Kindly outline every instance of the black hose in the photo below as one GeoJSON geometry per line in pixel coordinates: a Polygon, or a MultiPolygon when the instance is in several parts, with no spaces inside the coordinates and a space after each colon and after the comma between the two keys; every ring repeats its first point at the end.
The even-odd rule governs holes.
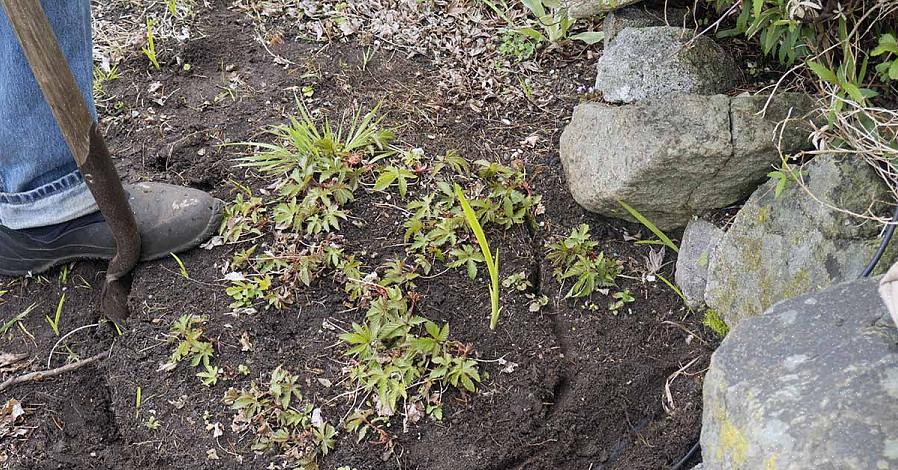
{"type": "Polygon", "coordinates": [[[886,250],[888,245],[893,237],[896,229],[896,224],[898,224],[898,206],[897,204],[892,218],[884,233],[883,238],[876,253],[862,273],[860,277],[869,277],[882,257],[886,250]]]}
{"type": "Polygon", "coordinates": [[[696,442],[683,458],[681,458],[677,463],[672,466],[670,470],[680,470],[695,454],[699,450],[700,446],[700,441],[696,441],[696,442]]]}
{"type": "MultiPolygon", "coordinates": [[[[881,243],[873,257],[863,271],[859,277],[864,278],[869,277],[872,273],[884,254],[889,244],[893,237],[898,225],[898,205],[896,205],[892,218],[883,235],[881,243]]],[[[687,454],[671,467],[670,470],[679,470],[693,457],[700,447],[700,441],[697,441],[687,453],[687,454]]]]}

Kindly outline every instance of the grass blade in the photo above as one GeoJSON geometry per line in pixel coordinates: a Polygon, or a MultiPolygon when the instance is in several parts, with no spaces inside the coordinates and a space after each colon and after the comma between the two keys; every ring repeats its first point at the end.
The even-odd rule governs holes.
{"type": "Polygon", "coordinates": [[[680,248],[669,238],[653,223],[644,216],[637,210],[623,201],[618,199],[618,203],[643,225],[651,231],[656,236],[660,239],[663,245],[678,253],[680,248]]]}

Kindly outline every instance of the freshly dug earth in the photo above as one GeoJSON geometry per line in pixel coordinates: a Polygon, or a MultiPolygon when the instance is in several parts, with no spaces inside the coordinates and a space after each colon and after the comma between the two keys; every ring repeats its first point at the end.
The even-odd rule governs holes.
{"type": "MultiPolygon", "coordinates": [[[[245,175],[229,161],[242,149],[219,144],[257,140],[262,127],[283,122],[285,114],[295,113],[294,97],[305,86],[314,87],[315,105],[334,117],[357,105],[369,108],[382,100],[387,125],[396,126],[402,143],[436,154],[453,148],[469,160],[524,161],[532,191],[543,195],[544,213],[537,216],[538,227],[489,232],[490,242],[502,252],[502,278],[522,270],[551,302],[538,313],[531,313],[524,295],[503,291],[503,315],[495,332],[488,329],[489,299],[484,268],[475,282],[456,269],[418,283],[421,316],[450,324],[454,338],[473,347],[489,376],[474,394],[450,393],[442,423],[424,420],[405,431],[394,425],[396,452],[385,456],[383,446],[340,429],[336,449],[318,461],[322,469],[395,469],[660,469],[678,460],[699,437],[702,374],[714,345],[711,334],[666,285],[645,275],[649,246],[632,244],[640,227],[590,216],[574,203],[566,189],[556,149],[564,122],[577,100],[576,87],[591,76],[589,61],[545,63],[557,99],[538,105],[522,100],[510,106],[497,104],[478,110],[436,94],[438,73],[424,58],[382,51],[366,62],[366,49],[349,44],[286,42],[268,48],[294,65],[280,66],[253,37],[253,24],[241,14],[219,4],[204,12],[205,36],[190,40],[181,55],[191,70],[170,65],[147,73],[145,57],[132,57],[121,66],[122,79],[108,84],[106,93],[121,105],[107,107],[104,125],[121,172],[128,181],[163,181],[201,188],[229,201],[236,180],[260,189],[271,183],[245,175]],[[566,290],[555,281],[543,245],[585,221],[606,255],[624,263],[618,287],[629,289],[636,300],[614,316],[605,307],[610,299],[595,293],[596,311],[586,309],[582,301],[563,300],[566,290]]],[[[303,394],[337,425],[353,406],[343,378],[347,361],[333,325],[347,326],[365,313],[349,307],[341,288],[325,277],[297,294],[297,303],[283,310],[232,315],[220,267],[237,247],[228,246],[181,255],[191,279],[183,278],[174,259],[145,264],[136,271],[131,301],[132,316],[120,337],[109,322],[76,332],[57,347],[51,360],[53,367],[112,348],[109,360],[44,382],[21,385],[2,393],[0,401],[19,400],[27,411],[16,423],[27,432],[18,438],[0,436],[0,455],[11,468],[263,468],[279,458],[250,451],[251,437],[231,431],[233,412],[221,400],[226,388],[244,386],[280,365],[300,376],[303,394]],[[156,370],[172,353],[166,335],[172,322],[184,314],[209,315],[205,334],[215,345],[214,362],[225,371],[217,385],[204,387],[186,363],[169,373],[156,370]],[[144,424],[153,413],[161,425],[153,431],[144,424]],[[253,371],[247,378],[237,374],[239,364],[253,371]],[[246,333],[253,347],[240,343],[246,333]],[[213,437],[217,423],[224,434],[213,437]]],[[[1,351],[29,354],[32,370],[43,369],[57,339],[43,315],[51,316],[64,292],[60,333],[99,321],[95,308],[104,265],[88,262],[33,278],[0,280],[0,319],[4,322],[35,304],[33,311],[3,335],[1,351]]],[[[365,266],[376,266],[403,250],[400,210],[379,196],[359,190],[344,231],[346,250],[360,255],[365,266]]],[[[672,280],[670,258],[659,273],[672,280]]],[[[4,372],[2,378],[25,371],[4,372]]]]}

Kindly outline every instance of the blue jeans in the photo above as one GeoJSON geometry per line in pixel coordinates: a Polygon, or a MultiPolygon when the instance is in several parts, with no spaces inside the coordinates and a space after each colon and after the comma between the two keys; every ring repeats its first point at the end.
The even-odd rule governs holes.
{"type": "MultiPolygon", "coordinates": [[[[0,224],[12,229],[34,228],[65,222],[96,211],[97,205],[88,190],[26,60],[4,12],[0,8],[0,224]]],[[[89,0],[41,0],[44,8],[91,112],[97,117],[92,94],[93,66],[90,9],[89,0]]]]}

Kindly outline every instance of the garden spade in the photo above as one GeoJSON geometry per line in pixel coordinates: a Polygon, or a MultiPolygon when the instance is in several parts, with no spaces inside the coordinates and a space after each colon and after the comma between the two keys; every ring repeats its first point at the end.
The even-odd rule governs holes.
{"type": "Polygon", "coordinates": [[[89,189],[112,232],[116,245],[116,252],[107,269],[105,283],[101,292],[101,311],[113,320],[124,320],[128,315],[127,301],[131,285],[130,274],[140,258],[141,241],[137,225],[127,197],[97,124],[91,114],[39,0],[0,0],[43,94],[52,111],[64,138],[89,189]]]}

